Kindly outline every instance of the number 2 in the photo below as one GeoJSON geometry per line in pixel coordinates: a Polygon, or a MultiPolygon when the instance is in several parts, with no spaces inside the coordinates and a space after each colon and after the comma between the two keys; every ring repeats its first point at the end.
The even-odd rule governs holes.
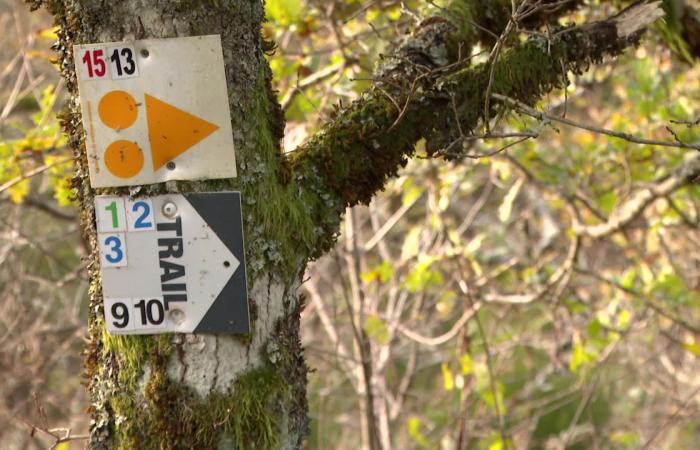
{"type": "Polygon", "coordinates": [[[136,220],[134,224],[134,228],[149,228],[153,227],[152,222],[146,220],[150,213],[150,207],[148,203],[142,201],[138,201],[133,204],[132,209],[133,212],[137,212],[140,210],[142,210],[141,214],[136,220]]]}

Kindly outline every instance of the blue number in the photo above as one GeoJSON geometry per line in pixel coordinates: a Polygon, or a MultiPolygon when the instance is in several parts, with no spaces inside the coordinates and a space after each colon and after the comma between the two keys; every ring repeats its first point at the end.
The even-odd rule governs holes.
{"type": "Polygon", "coordinates": [[[123,258],[124,254],[121,248],[122,242],[118,237],[114,236],[110,236],[105,239],[105,244],[111,246],[110,250],[113,254],[106,254],[105,257],[107,261],[114,264],[120,262],[123,258]]]}
{"type": "Polygon", "coordinates": [[[139,209],[143,209],[143,211],[136,221],[134,225],[135,228],[149,228],[153,227],[152,222],[147,222],[145,221],[148,217],[150,213],[150,207],[148,203],[142,201],[138,201],[133,204],[132,209],[133,212],[138,212],[139,209]]]}

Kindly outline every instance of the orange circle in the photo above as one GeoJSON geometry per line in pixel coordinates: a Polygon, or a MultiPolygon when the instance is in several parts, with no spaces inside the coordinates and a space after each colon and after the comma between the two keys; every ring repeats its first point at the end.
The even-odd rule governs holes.
{"type": "Polygon", "coordinates": [[[124,129],[130,127],[135,122],[138,112],[135,98],[125,91],[116,90],[109,92],[102,97],[99,102],[98,111],[100,118],[107,126],[116,130],[124,129]]]}
{"type": "Polygon", "coordinates": [[[140,172],[144,164],[144,157],[143,152],[136,143],[124,140],[119,140],[110,144],[107,148],[104,155],[104,162],[108,170],[114,175],[121,178],[130,178],[140,172]]]}

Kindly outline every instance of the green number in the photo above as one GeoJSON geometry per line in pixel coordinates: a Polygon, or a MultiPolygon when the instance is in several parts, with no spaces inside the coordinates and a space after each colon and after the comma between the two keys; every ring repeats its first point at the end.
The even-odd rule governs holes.
{"type": "Polygon", "coordinates": [[[109,205],[105,207],[105,210],[110,211],[112,214],[112,227],[114,228],[118,228],[119,226],[117,210],[117,206],[115,201],[114,201],[109,204],[109,205]]]}

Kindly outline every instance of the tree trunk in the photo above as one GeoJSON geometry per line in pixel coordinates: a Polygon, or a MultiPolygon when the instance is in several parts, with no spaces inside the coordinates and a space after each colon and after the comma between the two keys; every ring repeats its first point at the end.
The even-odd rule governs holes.
{"type": "MultiPolygon", "coordinates": [[[[62,117],[77,162],[73,181],[81,209],[81,223],[91,250],[88,265],[91,280],[89,330],[90,340],[86,353],[86,374],[92,402],[91,449],[299,448],[307,432],[306,368],[299,339],[299,320],[303,301],[297,291],[308,258],[319,256],[333,245],[345,207],[369,200],[413,153],[416,141],[426,138],[429,154],[447,156],[440,148],[461,140],[498,109],[508,109],[511,101],[532,105],[542,96],[566,83],[565,67],[576,72],[637,42],[646,26],[660,14],[655,6],[635,6],[635,11],[605,21],[566,29],[546,38],[536,35],[485,64],[468,67],[463,57],[477,41],[493,35],[480,33],[471,20],[502,19],[491,25],[498,30],[509,27],[511,1],[456,0],[445,16],[426,20],[377,73],[378,83],[287,159],[279,151],[283,127],[282,114],[270,88],[270,71],[263,53],[272,46],[261,38],[262,4],[256,0],[130,0],[109,2],[94,0],[29,0],[33,7],[46,6],[60,24],[59,54],[62,74],[73,97],[62,117]],[[235,179],[193,182],[179,181],[139,187],[94,190],[90,185],[72,53],[73,44],[208,34],[221,34],[239,176],[235,179]],[[242,196],[252,333],[245,336],[209,335],[116,336],[105,333],[93,203],[95,194],[138,195],[239,189],[242,196]],[[509,98],[484,107],[484,97],[492,93],[509,98]]],[[[374,448],[390,447],[386,405],[372,395],[381,389],[368,369],[364,379],[367,391],[368,439],[374,448]]],[[[546,0],[548,14],[528,16],[532,27],[557,19],[553,12],[571,10],[578,1],[546,0]]],[[[362,358],[371,358],[371,347],[362,358]]]]}
{"type": "Polygon", "coordinates": [[[70,0],[44,2],[61,27],[58,48],[62,73],[73,96],[61,120],[70,137],[76,161],[76,176],[73,181],[81,208],[81,222],[91,253],[87,264],[92,278],[86,375],[92,401],[91,448],[128,449],[172,448],[195,449],[218,448],[298,448],[307,432],[306,368],[299,341],[300,298],[297,290],[308,252],[286,228],[291,198],[280,179],[285,173],[278,143],[283,129],[282,116],[270,87],[270,71],[263,54],[266,43],[261,38],[260,27],[264,10],[260,1],[124,1],[70,0]],[[93,205],[95,190],[90,187],[72,55],[72,44],[197,35],[221,34],[239,177],[232,180],[167,183],[137,188],[103,189],[96,193],[123,195],[136,193],[153,195],[170,192],[242,190],[252,332],[247,336],[214,335],[112,336],[104,332],[100,281],[93,205]]]}

